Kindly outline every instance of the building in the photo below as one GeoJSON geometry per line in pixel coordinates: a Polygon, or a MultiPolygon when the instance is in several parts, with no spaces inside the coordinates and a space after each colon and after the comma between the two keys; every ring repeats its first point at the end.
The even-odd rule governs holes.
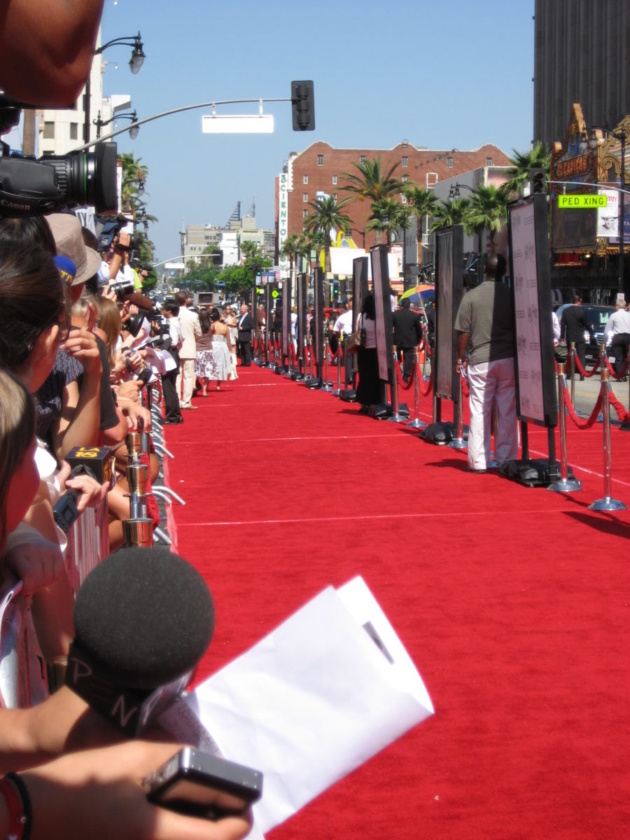
{"type": "Polygon", "coordinates": [[[254,205],[248,215],[242,218],[240,214],[240,202],[238,202],[234,212],[224,227],[210,225],[189,225],[180,232],[181,257],[184,262],[191,260],[199,262],[208,246],[219,248],[222,253],[222,264],[226,266],[237,264],[241,258],[241,245],[245,242],[254,242],[264,255],[273,256],[275,244],[275,235],[273,231],[258,229],[256,225],[255,210],[254,205]]]}
{"type": "MultiPolygon", "coordinates": [[[[435,189],[440,182],[477,169],[509,165],[509,157],[496,146],[489,144],[475,150],[430,150],[425,147],[417,147],[405,141],[391,149],[384,150],[364,149],[335,149],[324,141],[314,143],[304,151],[291,153],[276,181],[276,222],[278,255],[287,236],[302,233],[305,218],[313,212],[310,202],[314,201],[318,193],[331,195],[339,200],[354,194],[344,191],[345,173],[357,173],[356,166],[363,161],[381,158],[382,172],[387,173],[393,165],[397,165],[394,176],[403,182],[413,184],[426,189],[435,189]]],[[[346,205],[343,210],[352,220],[351,233],[357,246],[367,250],[376,243],[374,233],[365,230],[371,210],[369,202],[357,200],[346,205]]],[[[280,269],[288,270],[288,262],[280,260],[280,269]]],[[[401,196],[403,203],[407,200],[401,196]]]]}
{"type": "Polygon", "coordinates": [[[535,0],[534,114],[534,140],[544,142],[548,147],[565,135],[567,117],[574,103],[580,103],[592,126],[603,127],[616,125],[628,112],[630,101],[630,3],[626,0],[535,0]]]}

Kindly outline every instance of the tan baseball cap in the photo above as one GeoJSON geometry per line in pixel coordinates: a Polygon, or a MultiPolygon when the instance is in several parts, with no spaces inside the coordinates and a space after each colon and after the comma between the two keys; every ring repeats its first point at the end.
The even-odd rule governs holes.
{"type": "Polygon", "coordinates": [[[97,273],[101,263],[101,258],[97,251],[85,246],[82,235],[82,228],[79,220],[76,216],[69,214],[58,213],[45,216],[53,235],[58,254],[67,257],[73,261],[76,266],[76,275],[71,285],[75,286],[83,284],[97,273]]]}

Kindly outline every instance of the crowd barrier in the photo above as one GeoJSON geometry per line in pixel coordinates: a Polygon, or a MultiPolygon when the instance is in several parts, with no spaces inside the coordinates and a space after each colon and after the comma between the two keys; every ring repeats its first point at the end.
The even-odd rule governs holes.
{"type": "MultiPolygon", "coordinates": [[[[0,586],[0,706],[7,708],[28,708],[43,701],[56,686],[51,663],[46,663],[40,649],[31,614],[31,599],[22,597],[22,582],[8,577],[0,586]]],[[[156,497],[168,505],[175,501],[182,505],[186,502],[166,485],[150,485],[149,453],[154,449],[160,458],[173,457],[164,445],[162,430],[161,391],[157,388],[152,392],[146,388],[143,402],[152,414],[152,430],[150,434],[142,428],[127,435],[125,442],[129,453],[127,475],[130,491],[130,519],[123,523],[126,545],[150,546],[157,542],[171,543],[170,537],[159,526],[161,519],[156,497]]],[[[95,508],[86,508],[67,532],[66,567],[69,582],[75,597],[88,574],[109,554],[109,518],[107,498],[95,508]]]]}

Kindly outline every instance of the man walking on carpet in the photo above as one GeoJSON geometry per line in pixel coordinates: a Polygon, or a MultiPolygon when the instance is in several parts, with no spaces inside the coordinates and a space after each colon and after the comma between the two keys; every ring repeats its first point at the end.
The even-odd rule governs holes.
{"type": "Polygon", "coordinates": [[[406,384],[409,380],[413,371],[414,350],[419,344],[422,338],[422,327],[419,315],[411,311],[409,298],[403,298],[401,302],[401,309],[396,310],[392,315],[393,329],[393,342],[398,352],[399,362],[402,351],[403,372],[402,377],[406,384]]]}
{"type": "Polygon", "coordinates": [[[484,282],[467,293],[462,299],[455,321],[457,336],[457,353],[456,372],[460,374],[468,348],[467,372],[470,395],[470,426],[468,440],[468,464],[471,471],[485,473],[490,464],[492,417],[493,404],[496,404],[498,417],[495,432],[495,451],[499,468],[517,458],[518,448],[515,383],[514,348],[514,314],[511,290],[501,282],[506,270],[506,262],[503,256],[493,253],[488,256],[484,271],[484,282]]]}
{"type": "Polygon", "coordinates": [[[246,304],[242,304],[237,325],[238,332],[237,341],[239,354],[242,366],[251,366],[251,338],[252,332],[255,328],[254,318],[249,313],[249,308],[246,304]]]}

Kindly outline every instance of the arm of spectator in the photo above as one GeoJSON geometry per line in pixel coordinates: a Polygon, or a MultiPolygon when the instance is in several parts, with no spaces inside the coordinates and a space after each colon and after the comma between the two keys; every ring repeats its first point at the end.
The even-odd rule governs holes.
{"type": "Polygon", "coordinates": [[[470,334],[467,332],[457,332],[456,335],[457,358],[456,363],[456,372],[460,373],[463,365],[459,360],[463,360],[465,356],[470,334]]]}
{"type": "Polygon", "coordinates": [[[152,422],[151,412],[143,406],[136,402],[132,402],[125,400],[121,400],[121,409],[123,414],[126,418],[129,426],[129,431],[136,431],[139,425],[138,421],[140,417],[144,424],[144,431],[151,432],[152,422]]]}
{"type": "MultiPolygon", "coordinates": [[[[114,281],[116,278],[123,264],[125,252],[129,250],[131,242],[130,236],[128,233],[121,231],[114,241],[114,253],[110,265],[110,281],[114,281]]],[[[116,299],[114,294],[114,300],[116,299]]]]}
{"type": "Polygon", "coordinates": [[[91,69],[104,0],[39,0],[35,3],[30,0],[0,0],[0,86],[9,96],[29,104],[52,107],[62,107],[74,104],[85,84],[91,69]]]}
{"type": "MultiPolygon", "coordinates": [[[[180,745],[148,742],[136,740],[99,749],[67,754],[47,764],[25,772],[22,776],[30,796],[33,814],[31,840],[109,840],[113,837],[123,840],[239,840],[247,835],[251,827],[251,814],[225,817],[214,821],[181,815],[148,802],[142,784],[143,779],[163,764],[180,749],[180,745]]],[[[1,801],[0,832],[8,830],[6,804],[1,801]]]]}
{"type": "Polygon", "coordinates": [[[73,330],[63,345],[68,354],[78,359],[85,368],[80,390],[77,381],[68,383],[63,394],[61,416],[53,426],[52,430],[53,448],[59,460],[63,460],[70,450],[76,446],[97,446],[100,434],[100,403],[101,367],[100,356],[94,335],[86,330],[73,330]]]}
{"type": "Polygon", "coordinates": [[[117,398],[120,401],[130,400],[134,402],[139,402],[139,393],[142,387],[142,382],[139,380],[129,380],[119,384],[116,389],[117,398]]]}
{"type": "Polygon", "coordinates": [[[114,446],[124,441],[125,438],[129,430],[127,421],[120,408],[117,406],[116,411],[119,421],[117,425],[108,429],[103,432],[103,443],[107,446],[114,446]]]}

